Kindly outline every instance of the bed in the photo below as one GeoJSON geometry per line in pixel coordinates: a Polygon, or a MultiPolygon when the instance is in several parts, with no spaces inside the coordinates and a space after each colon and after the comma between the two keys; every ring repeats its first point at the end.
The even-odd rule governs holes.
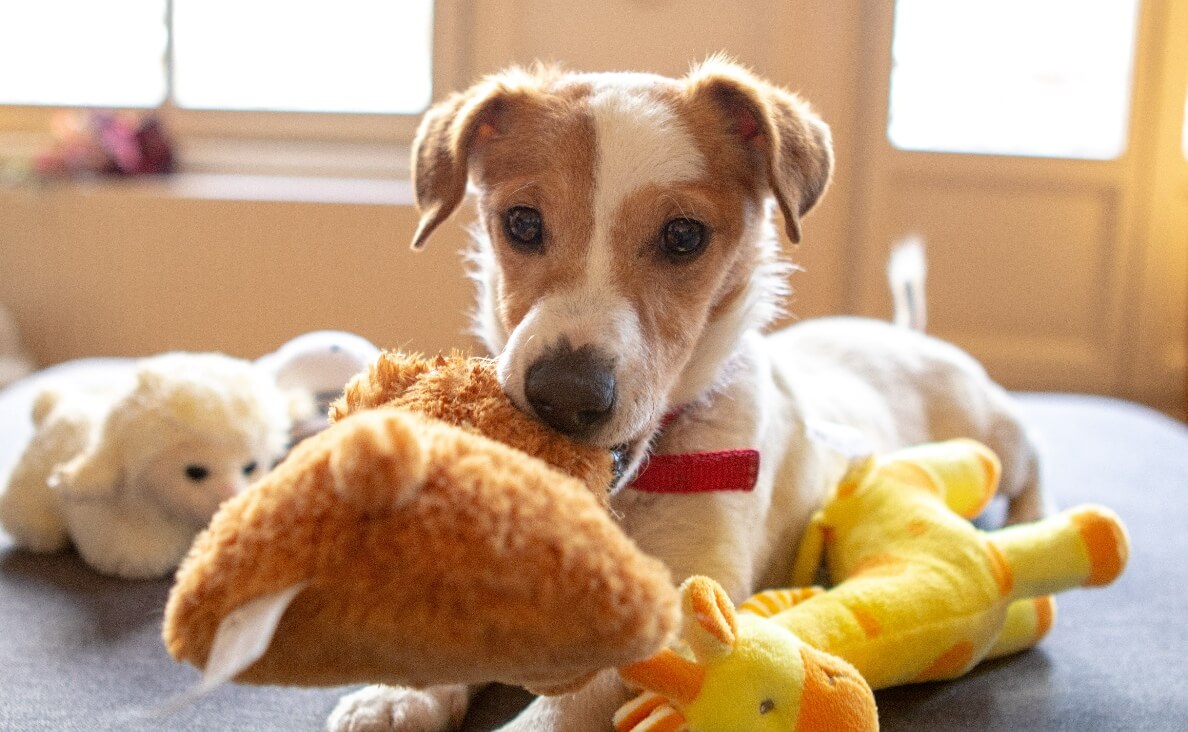
{"type": "MultiPolygon", "coordinates": [[[[1000,661],[984,664],[960,680],[883,690],[877,696],[883,730],[1188,730],[1188,688],[1182,685],[1188,641],[1188,532],[1184,531],[1188,497],[1188,427],[1142,406],[1107,398],[1069,394],[1019,394],[1022,410],[1042,441],[1046,481],[1061,506],[1094,500],[1113,507],[1129,526],[1133,543],[1131,564],[1120,581],[1103,590],[1069,592],[1059,599],[1059,615],[1052,633],[1037,648],[1000,661]]],[[[169,659],[158,632],[169,580],[129,582],[95,574],[73,552],[44,556],[20,551],[0,532],[0,729],[16,732],[39,730],[318,730],[344,688],[322,689],[228,686],[196,701],[182,702],[179,697],[197,682],[198,672],[169,659]]],[[[28,410],[38,379],[67,375],[97,378],[127,365],[116,360],[67,364],[0,390],[0,479],[4,476],[29,433],[28,410]]],[[[523,690],[494,686],[481,693],[466,722],[465,730],[492,730],[530,699],[523,690]]]]}

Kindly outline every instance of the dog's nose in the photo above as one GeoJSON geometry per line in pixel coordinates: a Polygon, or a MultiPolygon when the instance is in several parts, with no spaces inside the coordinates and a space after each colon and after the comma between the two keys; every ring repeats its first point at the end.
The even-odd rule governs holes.
{"type": "Polygon", "coordinates": [[[556,430],[571,437],[580,438],[586,437],[609,419],[615,402],[616,386],[612,361],[588,345],[573,351],[567,344],[547,353],[532,364],[527,371],[525,379],[525,395],[531,407],[539,418],[556,430]]]}

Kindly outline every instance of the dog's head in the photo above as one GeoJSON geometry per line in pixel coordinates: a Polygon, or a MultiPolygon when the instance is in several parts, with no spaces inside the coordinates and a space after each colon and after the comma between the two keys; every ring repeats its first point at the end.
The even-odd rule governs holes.
{"type": "Polygon", "coordinates": [[[477,197],[478,331],[498,358],[502,386],[515,403],[565,433],[606,447],[646,441],[668,407],[696,398],[711,382],[743,332],[773,318],[782,280],[775,238],[769,229],[771,198],[780,206],[790,239],[800,241],[800,219],[824,193],[833,163],[828,129],[797,96],[769,85],[729,62],[715,57],[681,80],[641,74],[571,74],[544,67],[500,73],[434,106],[423,120],[414,148],[414,185],[422,217],[412,245],[416,248],[458,207],[469,185],[477,197]]]}

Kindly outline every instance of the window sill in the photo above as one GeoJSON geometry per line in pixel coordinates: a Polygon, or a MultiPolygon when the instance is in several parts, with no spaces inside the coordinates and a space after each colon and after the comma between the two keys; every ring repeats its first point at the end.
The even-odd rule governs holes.
{"type": "Polygon", "coordinates": [[[205,201],[233,201],[390,206],[413,206],[414,200],[411,183],[403,180],[278,175],[192,173],[179,173],[166,176],[147,176],[140,178],[100,178],[29,183],[0,187],[0,190],[52,196],[71,195],[92,198],[108,197],[125,199],[129,197],[205,201]]]}
{"type": "MultiPolygon", "coordinates": [[[[180,200],[211,200],[412,206],[415,200],[409,177],[409,146],[391,143],[348,143],[206,138],[179,140],[177,149],[180,171],[169,175],[128,178],[26,179],[1,188],[55,195],[158,197],[180,200]]],[[[48,134],[0,134],[0,165],[5,161],[30,161],[50,143],[48,134]]],[[[27,167],[18,163],[14,171],[27,167]]]]}
{"type": "Polygon", "coordinates": [[[173,199],[368,205],[390,205],[413,206],[412,186],[407,180],[281,175],[195,173],[182,173],[156,180],[130,181],[127,188],[143,195],[167,196],[173,199]]]}

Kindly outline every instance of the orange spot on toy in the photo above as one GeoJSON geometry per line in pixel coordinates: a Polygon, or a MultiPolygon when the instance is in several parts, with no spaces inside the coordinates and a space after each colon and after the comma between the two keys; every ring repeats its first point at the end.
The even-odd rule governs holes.
{"type": "Polygon", "coordinates": [[[1071,520],[1077,527],[1083,537],[1090,559],[1090,574],[1084,584],[1088,586],[1101,586],[1109,584],[1120,575],[1128,560],[1128,542],[1119,525],[1105,516],[1092,510],[1072,514],[1071,520]]]}
{"type": "Polygon", "coordinates": [[[859,562],[850,572],[850,577],[863,576],[873,576],[886,577],[901,574],[907,567],[907,562],[903,558],[889,554],[876,554],[868,557],[859,562]]]}
{"type": "Polygon", "coordinates": [[[1039,597],[1033,598],[1034,609],[1036,618],[1035,643],[1037,642],[1048,634],[1053,624],[1055,615],[1055,601],[1051,594],[1039,597]]]}
{"type": "Polygon", "coordinates": [[[953,678],[962,674],[969,668],[973,661],[974,648],[972,643],[964,641],[956,644],[940,656],[914,680],[919,681],[939,680],[953,678]]]}
{"type": "Polygon", "coordinates": [[[905,461],[890,462],[880,468],[881,477],[890,480],[914,487],[924,489],[934,494],[941,495],[941,489],[936,483],[935,476],[929,471],[917,464],[905,461]]]}
{"type": "Polygon", "coordinates": [[[796,728],[797,732],[860,732],[877,728],[877,710],[868,686],[854,667],[836,656],[805,646],[801,652],[805,676],[796,728]]]}
{"type": "Polygon", "coordinates": [[[1009,594],[1014,584],[1013,574],[1007,561],[998,547],[991,541],[986,541],[986,550],[991,570],[1000,591],[1003,596],[1009,594]]]}
{"type": "Polygon", "coordinates": [[[868,638],[873,638],[878,636],[881,632],[882,628],[881,623],[875,615],[866,609],[849,606],[847,606],[850,611],[868,638]]]}

